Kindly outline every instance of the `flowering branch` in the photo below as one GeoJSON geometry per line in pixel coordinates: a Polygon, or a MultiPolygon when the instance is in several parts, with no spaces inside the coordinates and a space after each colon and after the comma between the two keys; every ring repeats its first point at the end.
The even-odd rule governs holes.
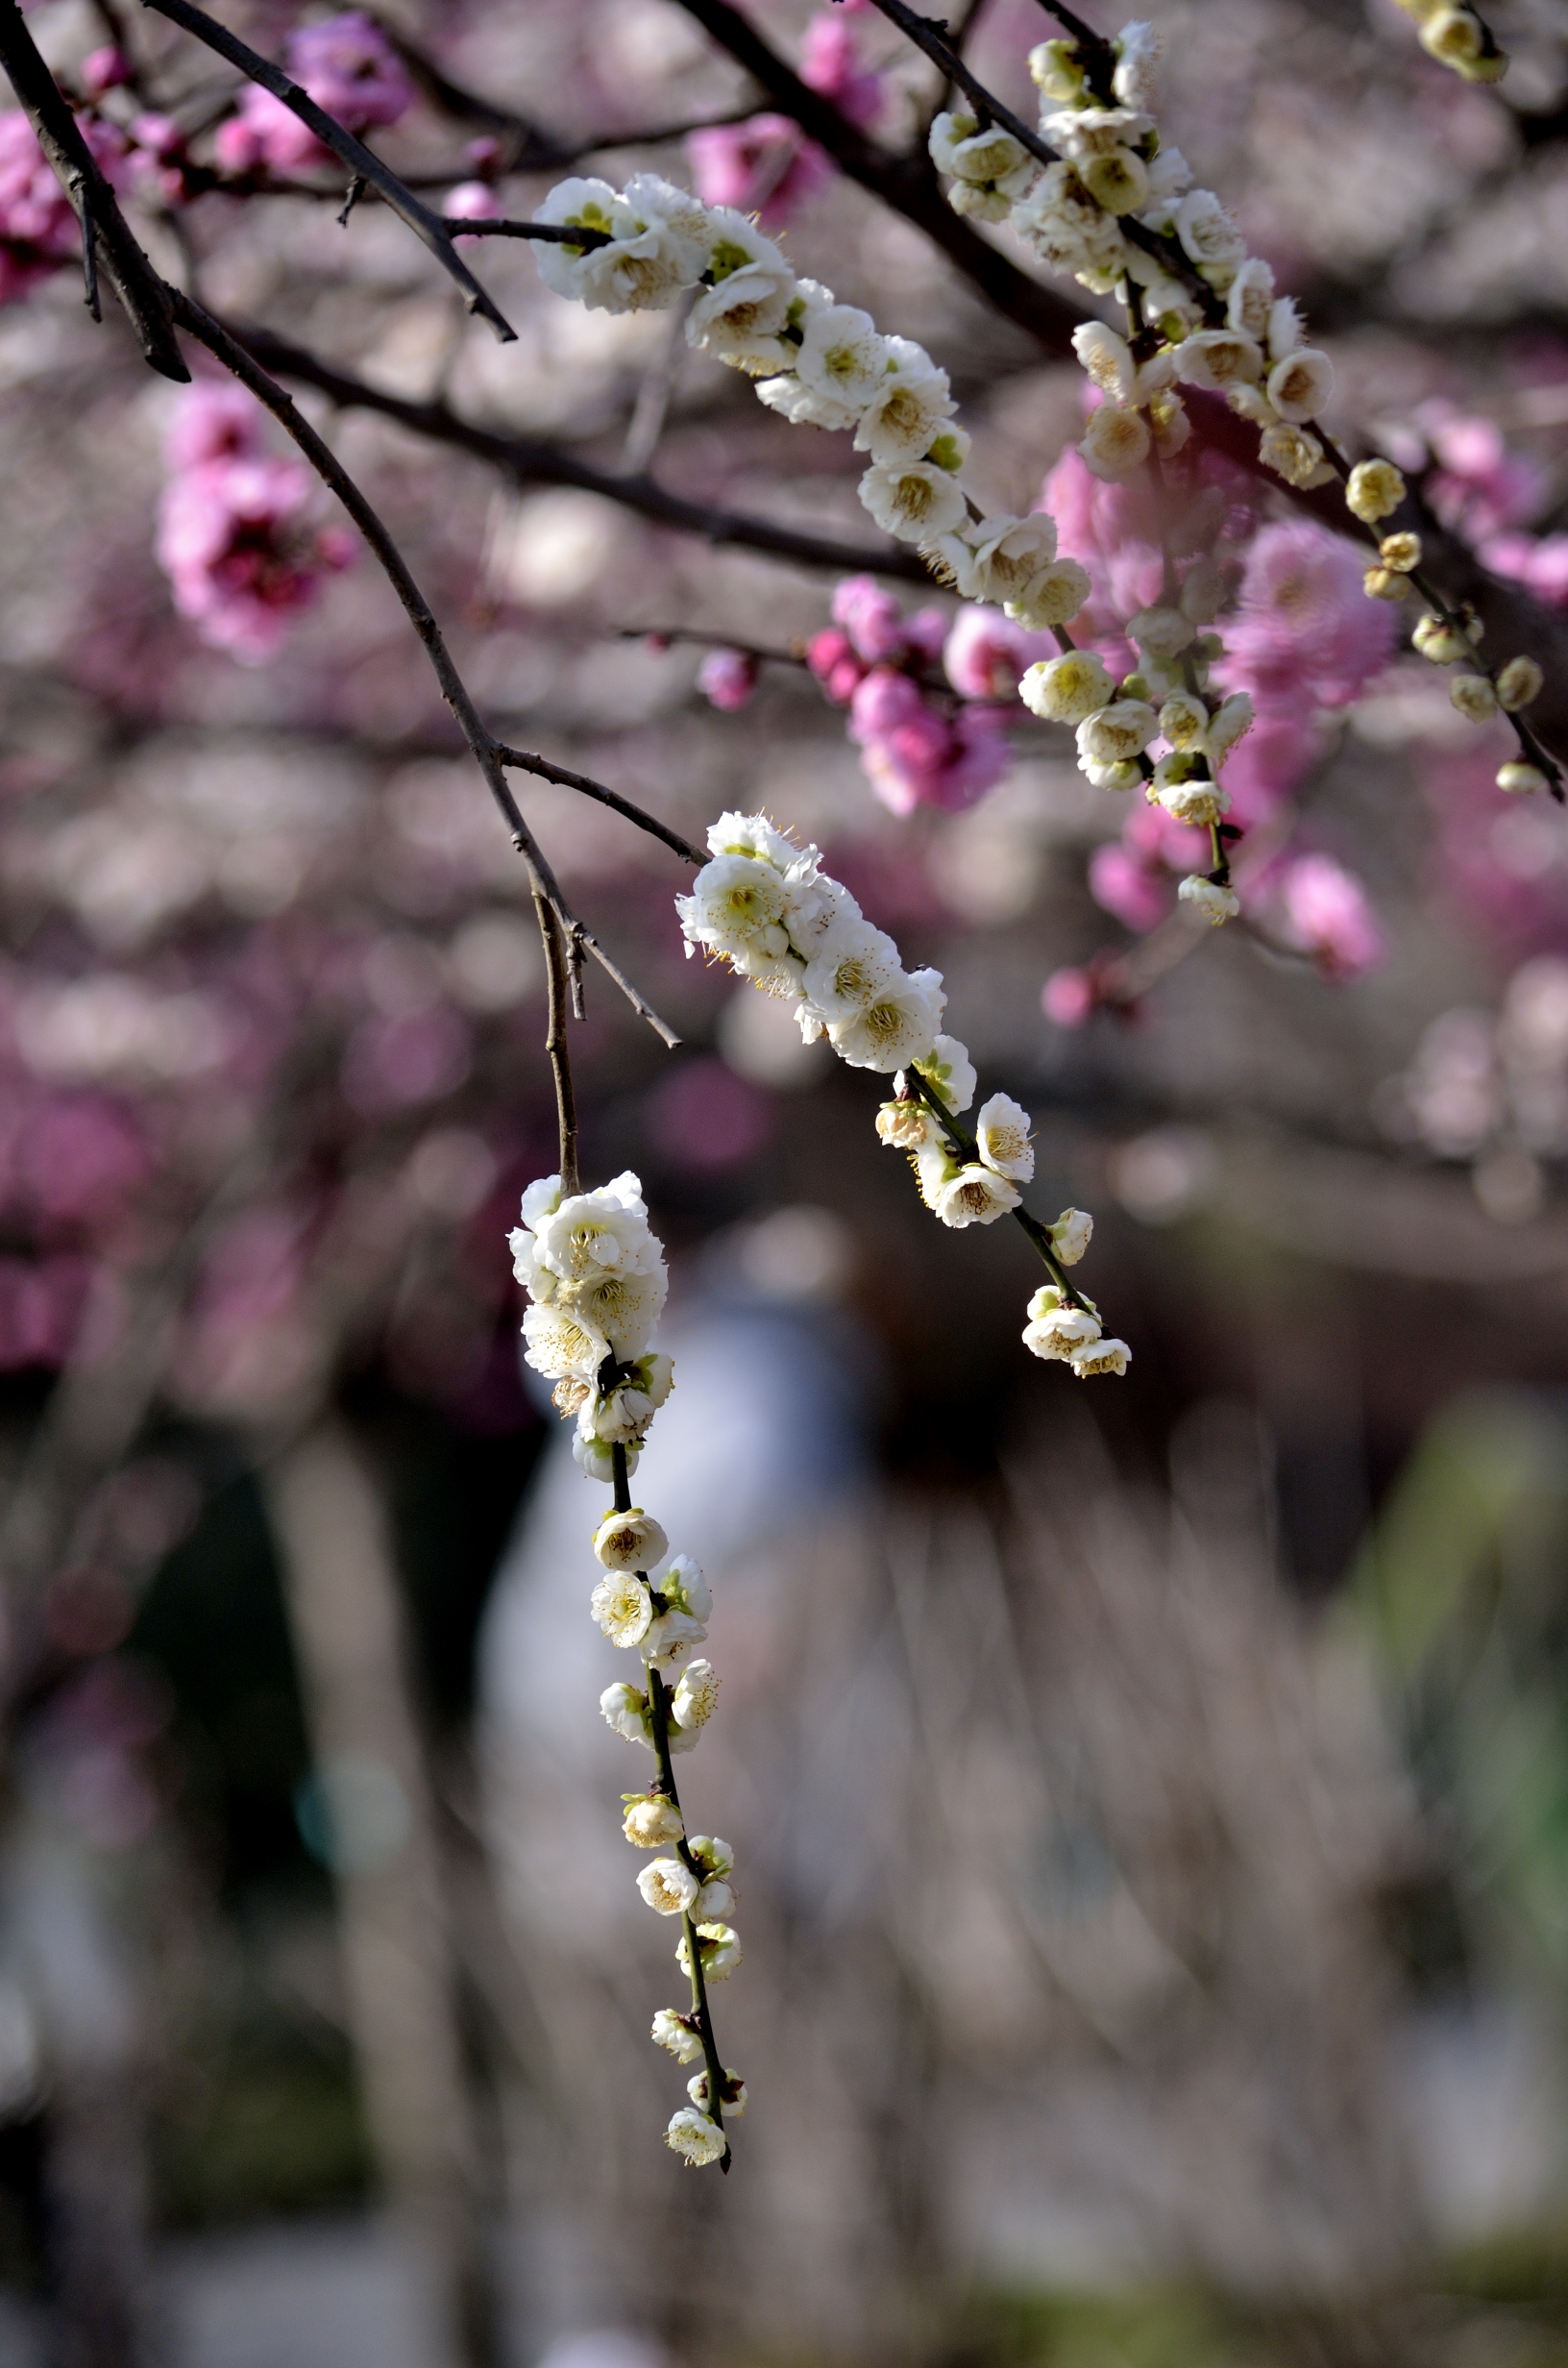
{"type": "Polygon", "coordinates": [[[455,251],[447,225],[366,147],[284,73],[189,0],[142,0],[142,5],[163,15],[223,57],[297,115],[318,140],[331,149],[411,228],[463,291],[468,310],[486,318],[503,341],[516,339],[514,330],[455,251]]]}
{"type": "Polygon", "coordinates": [[[133,326],[149,365],[177,383],[190,378],[174,333],[167,290],[129,230],[113,191],[88,149],[74,115],[35,45],[15,0],[0,0],[0,62],[29,118],[38,143],[72,204],[81,226],[88,308],[97,319],[96,274],[101,265],[133,326]]]}

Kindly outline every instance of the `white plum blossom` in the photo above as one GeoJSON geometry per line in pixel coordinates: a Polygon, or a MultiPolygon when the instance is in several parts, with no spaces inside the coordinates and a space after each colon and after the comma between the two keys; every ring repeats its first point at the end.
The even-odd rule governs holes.
{"type": "Polygon", "coordinates": [[[547,1378],[560,1380],[575,1376],[590,1384],[610,1353],[609,1344],[601,1333],[570,1304],[554,1300],[530,1305],[525,1313],[523,1323],[527,1362],[547,1378]]]}
{"type": "Polygon", "coordinates": [[[601,1714],[614,1730],[629,1740],[644,1742],[652,1748],[651,1717],[647,1695],[625,1681],[619,1681],[605,1689],[600,1697],[601,1714]]]}
{"type": "Polygon", "coordinates": [[[1048,513],[1036,512],[1022,518],[1004,514],[973,523],[929,546],[927,556],[935,556],[964,600],[999,605],[1029,605],[1051,574],[1057,555],[1057,530],[1048,513]]]}
{"type": "Polygon", "coordinates": [[[1112,703],[1115,694],[1114,681],[1102,659],[1090,651],[1072,651],[1051,660],[1037,661],[1026,670],[1019,683],[1019,698],[1036,715],[1049,721],[1075,726],[1112,703]]]}
{"type": "Polygon", "coordinates": [[[883,337],[884,367],[856,421],[855,449],[869,453],[872,462],[890,464],[924,457],[956,410],[946,373],[936,366],[920,346],[900,336],[883,337]]]}
{"type": "Polygon", "coordinates": [[[1107,1373],[1117,1375],[1125,1374],[1131,1360],[1131,1352],[1126,1344],[1118,1339],[1104,1338],[1073,1349],[1068,1361],[1074,1373],[1081,1379],[1107,1373]]]}
{"type": "Polygon", "coordinates": [[[845,405],[858,419],[886,372],[887,348],[871,317],[858,308],[836,304],[818,312],[807,322],[796,358],[796,375],[810,393],[845,405]]]}
{"type": "Polygon", "coordinates": [[[1068,1207],[1048,1230],[1055,1255],[1062,1266],[1078,1264],[1089,1247],[1092,1233],[1093,1220],[1088,1213],[1068,1207]]]}
{"type": "Polygon", "coordinates": [[[848,1065],[890,1073],[926,1057],[933,1048],[945,1002],[940,972],[922,970],[891,981],[868,1003],[829,1024],[827,1033],[834,1049],[848,1065]]]}
{"type": "Polygon", "coordinates": [[[979,1159],[999,1175],[1017,1184],[1027,1183],[1033,1178],[1035,1164],[1030,1115],[1006,1094],[993,1094],[978,1112],[975,1130],[979,1159]]]}
{"type": "Polygon", "coordinates": [[[673,2116],[666,2132],[666,2143],[684,2158],[688,2167],[700,2167],[723,2158],[726,2145],[723,2130],[694,2106],[679,2109],[673,2116]]]}
{"type": "Polygon", "coordinates": [[[700,1888],[698,1879],[680,1859],[667,1857],[652,1860],[639,1870],[636,1880],[638,1888],[645,1902],[658,1913],[664,1915],[681,1914],[691,1908],[700,1888]]]}
{"type": "Polygon", "coordinates": [[[592,1542],[594,1554],[608,1570],[616,1572],[647,1571],[656,1566],[669,1552],[668,1540],[660,1524],[638,1507],[624,1511],[611,1511],[596,1529],[592,1542]]]}
{"type": "Polygon", "coordinates": [[[1177,897],[1216,927],[1240,913],[1239,898],[1228,887],[1196,875],[1190,875],[1180,881],[1177,897]]]}
{"type": "Polygon", "coordinates": [[[647,1635],[654,1614],[648,1583],[633,1572],[611,1572],[595,1587],[590,1603],[592,1614],[604,1635],[616,1645],[628,1648],[640,1643],[647,1635]]]}
{"type": "Polygon", "coordinates": [[[640,213],[629,191],[622,197],[606,183],[593,179],[571,179],[554,187],[537,210],[537,219],[559,226],[574,225],[609,234],[611,243],[578,248],[566,242],[542,244],[537,257],[541,277],[558,294],[613,313],[668,308],[698,276],[689,243],[672,223],[651,212],[640,213]]]}
{"type": "Polygon", "coordinates": [[[940,1188],[933,1205],[939,1221],[952,1228],[963,1228],[974,1223],[989,1223],[1019,1205],[1020,1196],[1015,1184],[981,1161],[962,1165],[940,1188]]]}
{"type": "Polygon", "coordinates": [[[1304,346],[1288,352],[1274,364],[1266,384],[1267,399],[1283,420],[1299,425],[1315,419],[1332,398],[1335,379],[1333,363],[1326,354],[1304,346]]]}
{"type": "MultiPolygon", "coordinates": [[[[978,1074],[961,1040],[940,1033],[935,1039],[932,1052],[915,1064],[922,1077],[950,1114],[959,1115],[967,1111],[972,1100],[978,1074]]],[[[903,1091],[902,1074],[895,1079],[895,1090],[903,1091]]]]}
{"type": "Polygon", "coordinates": [[[672,1703],[672,1715],[676,1726],[694,1738],[711,1715],[716,1705],[720,1681],[711,1664],[704,1659],[690,1664],[680,1676],[672,1703]]]}
{"type": "Polygon", "coordinates": [[[660,1253],[650,1232],[639,1180],[629,1170],[597,1192],[576,1195],[560,1201],[535,1226],[536,1261],[565,1283],[576,1283],[595,1276],[597,1270],[649,1272],[660,1263],[660,1253]]]}
{"type": "MultiPolygon", "coordinates": [[[[739,1935],[730,1927],[721,1922],[697,1926],[702,1969],[707,1981],[726,1980],[744,1961],[739,1935]]],[[[686,1935],[683,1933],[676,1948],[676,1958],[683,1970],[690,1971],[690,1953],[686,1935]]]]}
{"type": "Polygon", "coordinates": [[[1100,405],[1091,415],[1077,449],[1093,473],[1112,482],[1125,476],[1147,460],[1151,440],[1150,430],[1141,413],[1108,402],[1100,405]]]}
{"type": "Polygon", "coordinates": [[[682,2064],[698,2060],[703,2052],[701,2034],[694,2015],[677,2010],[665,2009],[656,2011],[652,2022],[651,2036],[654,2043],[664,2048],[682,2064]]]}
{"type": "Polygon", "coordinates": [[[903,974],[897,947],[891,938],[863,920],[845,923],[832,933],[827,949],[806,965],[803,981],[805,998],[815,1013],[826,1023],[842,1019],[866,1006],[903,974]]]}
{"type": "Polygon", "coordinates": [[[1192,189],[1178,202],[1174,216],[1176,235],[1190,259],[1218,284],[1226,286],[1246,257],[1245,239],[1225,207],[1212,190],[1192,189]]]}
{"type": "Polygon", "coordinates": [[[1030,1300],[1027,1312],[1029,1320],[1021,1338],[1035,1355],[1045,1361],[1067,1362],[1075,1351],[1099,1340],[1102,1330],[1097,1317],[1090,1308],[1072,1305],[1055,1285],[1042,1286],[1030,1300]]]}
{"type": "Polygon", "coordinates": [[[623,1827],[625,1838],[637,1847],[657,1848],[679,1841],[684,1835],[684,1823],[679,1810],[668,1796],[656,1794],[627,1796],[623,1827]]]}
{"type": "Polygon", "coordinates": [[[1170,385],[1177,373],[1175,356],[1164,348],[1144,362],[1136,362],[1127,341],[1103,323],[1088,322],[1074,330],[1072,344],[1086,375],[1119,407],[1137,407],[1147,403],[1151,395],[1170,385]]]}
{"type": "Polygon", "coordinates": [[[897,539],[920,544],[952,531],[966,517],[965,496],[952,474],[933,461],[918,460],[875,464],[865,473],[859,482],[860,499],[878,527],[897,539]]]}
{"type": "MultiPolygon", "coordinates": [[[[755,390],[762,403],[794,425],[815,426],[829,431],[845,431],[859,426],[862,415],[851,407],[835,398],[816,393],[791,371],[757,379],[755,390]]],[[[781,355],[790,351],[780,343],[781,355]]]]}
{"type": "Polygon", "coordinates": [[[1147,701],[1124,697],[1092,713],[1077,726],[1076,741],[1081,755],[1100,764],[1115,764],[1137,758],[1158,732],[1158,713],[1147,701]]]}

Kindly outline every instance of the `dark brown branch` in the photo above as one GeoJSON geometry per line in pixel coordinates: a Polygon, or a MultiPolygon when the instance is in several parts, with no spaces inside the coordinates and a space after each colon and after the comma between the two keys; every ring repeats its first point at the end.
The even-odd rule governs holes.
{"type": "Polygon", "coordinates": [[[629,801],[600,783],[537,755],[501,745],[496,750],[502,766],[523,769],[555,784],[575,790],[611,809],[660,841],[684,859],[701,868],[709,859],[706,854],[629,801]]]}
{"type": "Polygon", "coordinates": [[[391,534],[358,486],[286,393],[224,327],[183,292],[170,291],[175,318],[257,396],[281,424],[356,525],[380,564],[424,646],[444,697],[509,828],[513,843],[525,863],[535,899],[545,898],[569,931],[576,930],[640,1016],[673,1048],[679,1040],[571,912],[551,870],[528,828],[507,783],[497,744],[481,721],[451,655],[436,620],[391,534]]]}
{"type": "Polygon", "coordinates": [[[1032,279],[950,210],[926,155],[896,159],[862,135],[830,102],[802,82],[728,0],[679,0],[679,4],[759,83],[771,99],[835,160],[845,175],[922,230],[996,308],[1057,356],[1069,354],[1072,330],[1088,315],[1032,279]]]}
{"type": "Polygon", "coordinates": [[[807,566],[842,573],[865,572],[929,586],[929,574],[912,551],[892,546],[877,550],[802,533],[772,522],[692,502],[664,488],[646,476],[619,476],[582,460],[559,446],[492,431],[464,420],[441,404],[413,402],[377,389],[267,331],[245,326],[228,331],[268,372],[318,388],[339,406],[373,410],[431,440],[464,450],[500,470],[516,484],[562,484],[592,491],[659,524],[698,536],[716,546],[748,548],[807,566]]]}
{"type": "Polygon", "coordinates": [[[557,1107],[560,1173],[563,1196],[575,1196],[578,1192],[577,1122],[567,1038],[568,963],[556,909],[545,896],[535,891],[534,903],[546,958],[549,1022],[546,1045],[553,1077],[557,1107]]]}
{"type": "Polygon", "coordinates": [[[444,215],[443,226],[452,235],[502,236],[572,245],[585,251],[614,243],[613,234],[573,225],[557,225],[498,217],[470,218],[444,215]]]}
{"type": "Polygon", "coordinates": [[[497,306],[457,255],[442,218],[421,201],[380,159],[314,102],[289,76],[188,0],[142,0],[142,5],[156,11],[208,45],[293,111],[325,146],[336,153],[354,174],[363,179],[410,227],[463,290],[468,309],[487,319],[504,341],[516,335],[497,306]]]}
{"type": "Polygon", "coordinates": [[[167,291],[125,222],[113,191],[91,156],[70,108],[39,54],[14,0],[0,0],[0,61],[43,152],[71,203],[82,227],[88,305],[97,318],[96,281],[99,268],[110,282],[135,333],[146,361],[163,376],[182,383],[190,377],[174,333],[167,291]]]}

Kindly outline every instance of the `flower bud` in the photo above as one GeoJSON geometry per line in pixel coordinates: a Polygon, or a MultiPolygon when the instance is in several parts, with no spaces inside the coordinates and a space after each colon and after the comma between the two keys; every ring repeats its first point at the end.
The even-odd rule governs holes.
{"type": "MultiPolygon", "coordinates": [[[[726,1979],[744,1961],[739,1935],[723,1922],[697,1927],[701,1966],[706,1980],[714,1981],[726,1979]]],[[[687,1936],[683,1932],[676,1950],[677,1961],[683,1970],[690,1974],[690,1952],[687,1936]]]]}
{"type": "Polygon", "coordinates": [[[1162,706],[1159,716],[1160,730],[1174,749],[1185,750],[1203,739],[1208,729],[1210,719],[1206,704],[1188,693],[1179,691],[1162,706]]]}
{"type": "Polygon", "coordinates": [[[1149,200],[1149,178],[1146,166],[1133,151],[1119,146],[1079,163],[1079,178],[1104,210],[1117,216],[1139,211],[1149,200]]]}
{"type": "Polygon", "coordinates": [[[1511,660],[1502,669],[1495,685],[1499,703],[1506,710],[1512,712],[1531,704],[1539,695],[1544,683],[1543,670],[1531,656],[1521,655],[1511,660]]]}
{"type": "Polygon", "coordinates": [[[728,1843],[717,1837],[699,1836],[692,1838],[688,1853],[706,1878],[727,1876],[733,1869],[735,1854],[728,1843]]]}
{"type": "MultiPolygon", "coordinates": [[[[721,2100],[727,2118],[738,2119],[744,2115],[747,2100],[746,2084],[732,2068],[726,2067],[722,2077],[721,2100]]],[[[705,2069],[693,2077],[688,2084],[688,2093],[700,2109],[706,2110],[708,2098],[708,2077],[705,2069]]]]}
{"type": "Polygon", "coordinates": [[[1421,44],[1438,62],[1459,69],[1472,65],[1482,58],[1486,48],[1485,33],[1482,23],[1468,8],[1443,6],[1428,16],[1418,32],[1421,44]]]}
{"type": "Polygon", "coordinates": [[[1508,794],[1528,794],[1548,789],[1550,785],[1546,775],[1536,767],[1527,762],[1515,760],[1503,764],[1496,777],[1496,786],[1508,794]]]}
{"type": "Polygon", "coordinates": [[[1169,659],[1191,644],[1195,637],[1193,624],[1178,608],[1157,605],[1139,611],[1129,622],[1125,631],[1143,654],[1169,659]]]}
{"type": "Polygon", "coordinates": [[[1393,602],[1401,601],[1408,596],[1410,586],[1407,576],[1384,566],[1367,568],[1363,576],[1363,588],[1368,597],[1393,602]]]}
{"type": "Polygon", "coordinates": [[[668,1540],[660,1524],[638,1508],[624,1512],[613,1512],[605,1517],[593,1537],[593,1551],[607,1569],[622,1571],[646,1571],[664,1559],[669,1551],[668,1540]]]}
{"type": "Polygon", "coordinates": [[[689,2010],[660,2010],[652,2019],[651,2035],[654,2043],[664,2048],[682,2063],[697,2060],[703,2053],[702,2038],[696,2015],[689,2010]]]}
{"type": "Polygon", "coordinates": [[[934,1122],[924,1105],[916,1099],[884,1103],[879,1109],[875,1123],[878,1136],[885,1145],[910,1152],[917,1151],[924,1146],[932,1136],[934,1122]]]}
{"type": "Polygon", "coordinates": [[[1497,713],[1498,703],[1496,694],[1491,683],[1485,677],[1471,674],[1456,677],[1450,683],[1450,700],[1455,708],[1472,722],[1479,725],[1488,721],[1497,713]]]}
{"type": "Polygon", "coordinates": [[[1412,633],[1413,645],[1420,654],[1436,664],[1446,664],[1472,655],[1472,645],[1466,637],[1440,618],[1426,613],[1417,621],[1412,633]]]}
{"type": "Polygon", "coordinates": [[[607,1722],[626,1739],[643,1742],[652,1747],[650,1713],[647,1695],[624,1680],[608,1687],[600,1696],[600,1710],[607,1722]]]}
{"type": "Polygon", "coordinates": [[[1346,502],[1353,514],[1364,523],[1375,524],[1395,511],[1406,497],[1406,482],[1401,471],[1392,463],[1381,457],[1360,462],[1351,472],[1346,490],[1346,502]]]}
{"type": "Polygon", "coordinates": [[[1043,97],[1060,105],[1072,105],[1084,94],[1085,77],[1075,39],[1058,37],[1039,44],[1028,53],[1030,75],[1043,97]]]}
{"type": "Polygon", "coordinates": [[[1385,568],[1403,573],[1409,573],[1420,565],[1422,556],[1422,544],[1418,534],[1409,531],[1401,531],[1384,537],[1379,545],[1381,561],[1385,568]]]}
{"type": "Polygon", "coordinates": [[[625,1838],[635,1846],[643,1848],[662,1847],[679,1841],[684,1832],[683,1819],[674,1803],[663,1794],[624,1795],[626,1802],[623,1830],[625,1838]]]}
{"type": "Polygon", "coordinates": [[[1049,1237],[1056,1255],[1062,1265],[1070,1266],[1079,1262],[1087,1250],[1092,1235],[1093,1219],[1087,1213],[1069,1206],[1048,1229],[1049,1237]]]}

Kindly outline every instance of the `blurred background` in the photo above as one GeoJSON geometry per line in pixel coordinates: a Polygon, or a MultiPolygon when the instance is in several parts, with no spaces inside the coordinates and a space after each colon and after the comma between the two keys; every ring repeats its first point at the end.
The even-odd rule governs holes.
{"type": "MultiPolygon", "coordinates": [[[[1354,645],[1331,682],[1304,655],[1251,790],[1261,858],[1247,924],[1195,938],[1172,916],[1182,846],[1143,839],[1079,774],[1065,735],[990,703],[1021,655],[952,601],[885,578],[879,662],[916,683],[933,732],[968,710],[986,760],[898,765],[845,703],[875,656],[842,557],[809,564],[680,531],[586,487],[643,473],[688,501],[863,552],[876,570],[847,438],[789,430],[662,314],[608,317],[553,297],[505,241],[465,248],[519,333],[472,323],[420,246],[238,94],[209,52],[108,0],[46,0],[31,24],[161,266],[235,322],[263,323],[359,389],[301,397],[373,493],[501,736],[608,781],[699,840],[727,804],[816,839],[870,917],[945,972],[949,1025],[1037,1120],[1041,1214],[1092,1211],[1082,1273],[1134,1362],[1128,1378],[1085,1388],[1019,1346],[1033,1275],[1014,1231],[936,1227],[872,1130],[876,1092],[725,973],[681,959],[667,851],[569,792],[513,777],[568,894],[684,1040],[669,1054],[595,974],[573,1034],[587,1180],[639,1173],[673,1270],[676,1386],[639,1492],[714,1580],[722,1709],[688,1766],[688,1811],[737,1847],[746,1969],[717,1996],[724,2051],[750,2089],[732,2178],[689,2180],[661,2143],[675,2075],[647,2043],[674,1992],[665,1934],[636,1899],[618,1797],[645,1771],[607,1730],[596,1697],[621,1672],[585,1612],[598,1503],[520,1362],[508,1248],[521,1188],[557,1164],[537,936],[518,862],[376,569],[254,405],[157,381],[83,306],[77,245],[22,120],[0,113],[0,2362],[178,2368],[656,2368],[684,2361],[972,2363],[975,2368],[1383,2362],[1501,2368],[1568,2357],[1568,822],[1492,787],[1500,749],[1455,715],[1341,550],[1274,495],[1217,474],[1234,588],[1308,655],[1335,619],[1354,645]],[[1273,533],[1318,536],[1285,587],[1260,572],[1273,533]]],[[[1568,5],[1495,0],[1509,78],[1467,87],[1428,60],[1385,0],[1161,0],[1166,123],[1332,348],[1336,425],[1419,473],[1434,508],[1545,604],[1568,604],[1568,5]]],[[[236,4],[224,18],[282,58],[455,212],[525,215],[593,140],[617,182],[633,168],[763,208],[790,255],[951,372],[987,506],[1027,508],[1081,430],[1081,374],[992,310],[919,230],[838,177],[674,0],[401,0],[322,63],[327,10],[236,4]],[[634,133],[719,121],[722,135],[639,145],[634,133]]],[[[932,75],[872,12],[752,0],[750,17],[890,149],[916,142],[938,96],[932,75]]],[[[961,10],[973,61],[1017,107],[1044,20],[1032,0],[961,10]]],[[[1118,534],[1105,513],[1098,591],[1114,637],[1118,534]]]]}

